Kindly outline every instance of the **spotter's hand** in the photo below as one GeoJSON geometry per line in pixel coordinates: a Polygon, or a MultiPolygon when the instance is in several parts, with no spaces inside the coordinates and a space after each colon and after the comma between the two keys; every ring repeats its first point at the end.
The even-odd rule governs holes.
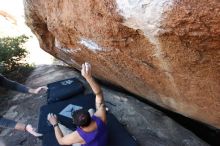
{"type": "Polygon", "coordinates": [[[30,88],[29,88],[28,92],[34,94],[42,94],[47,92],[48,88],[45,86],[41,86],[43,87],[34,88],[36,89],[30,88]]]}

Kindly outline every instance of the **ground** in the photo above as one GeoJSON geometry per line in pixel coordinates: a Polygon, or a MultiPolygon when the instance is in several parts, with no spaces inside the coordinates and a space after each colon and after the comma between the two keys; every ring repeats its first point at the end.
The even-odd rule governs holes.
{"type": "MultiPolygon", "coordinates": [[[[195,146],[206,146],[207,144],[197,137],[191,132],[187,130],[161,112],[142,102],[131,96],[113,90],[107,87],[102,86],[103,91],[107,107],[109,108],[109,112],[113,113],[116,117],[125,127],[137,140],[141,146],[151,145],[172,146],[180,145],[195,146]]],[[[10,92],[9,96],[12,98],[2,101],[0,105],[4,105],[4,108],[1,113],[6,117],[22,122],[26,123],[30,123],[34,126],[37,127],[38,122],[39,110],[42,105],[46,104],[46,94],[42,95],[21,94],[21,93],[10,92]]],[[[32,87],[36,87],[45,85],[49,83],[68,78],[76,77],[82,81],[86,87],[86,92],[92,92],[85,80],[80,76],[79,72],[71,68],[67,67],[54,65],[50,66],[48,65],[37,67],[33,72],[28,78],[25,85],[32,87]]],[[[9,129],[2,129],[1,136],[7,144],[7,146],[41,146],[41,141],[38,139],[27,133],[17,131],[9,129]]]]}

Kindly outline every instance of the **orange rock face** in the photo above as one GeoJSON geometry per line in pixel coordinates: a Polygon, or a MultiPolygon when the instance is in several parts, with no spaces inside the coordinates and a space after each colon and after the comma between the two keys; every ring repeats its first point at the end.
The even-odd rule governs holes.
{"type": "Polygon", "coordinates": [[[96,0],[62,0],[58,1],[40,0],[25,0],[25,15],[27,24],[35,34],[39,40],[42,49],[78,69],[80,69],[80,64],[86,61],[93,65],[93,74],[99,79],[110,82],[153,102],[161,106],[189,117],[203,122],[218,128],[220,128],[220,2],[217,0],[141,0],[134,1],[124,0],[104,0],[100,1],[96,0]]]}

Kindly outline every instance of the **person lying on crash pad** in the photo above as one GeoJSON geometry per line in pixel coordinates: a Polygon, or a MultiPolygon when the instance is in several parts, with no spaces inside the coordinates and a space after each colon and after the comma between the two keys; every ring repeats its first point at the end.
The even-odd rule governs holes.
{"type": "MultiPolygon", "coordinates": [[[[28,93],[35,94],[42,93],[47,91],[47,87],[46,86],[35,88],[37,89],[30,88],[16,82],[8,79],[4,77],[4,76],[0,74],[0,87],[5,87],[3,88],[9,89],[20,92],[24,93],[28,93]]],[[[13,120],[4,118],[0,116],[0,127],[7,128],[12,128],[21,131],[26,131],[33,135],[38,137],[43,135],[38,133],[35,131],[35,127],[34,129],[31,124],[26,124],[17,122],[13,120]]]]}
{"type": "Polygon", "coordinates": [[[75,111],[72,113],[73,121],[77,126],[76,130],[69,134],[64,136],[58,124],[58,120],[56,115],[51,113],[48,114],[48,118],[49,122],[53,125],[55,133],[56,138],[59,144],[61,145],[65,145],[80,144],[83,146],[106,146],[107,142],[107,134],[108,136],[106,121],[107,123],[106,115],[106,111],[102,91],[100,87],[91,76],[91,65],[87,63],[83,63],[82,66],[81,74],[87,81],[91,87],[93,91],[96,96],[95,103],[96,101],[96,111],[91,117],[87,110],[82,109],[75,111]]]}

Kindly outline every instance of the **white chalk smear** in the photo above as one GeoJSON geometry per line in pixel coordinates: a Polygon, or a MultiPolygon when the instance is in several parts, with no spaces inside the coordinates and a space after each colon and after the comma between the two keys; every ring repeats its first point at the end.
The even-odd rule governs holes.
{"type": "Polygon", "coordinates": [[[160,30],[161,31],[162,31],[160,27],[163,19],[163,16],[164,12],[168,11],[171,6],[172,6],[173,2],[173,0],[116,0],[117,4],[118,11],[125,19],[125,20],[124,24],[130,28],[139,29],[143,31],[145,35],[149,38],[152,43],[155,43],[155,36],[157,36],[160,30]]]}
{"type": "Polygon", "coordinates": [[[93,41],[88,39],[82,38],[81,39],[79,43],[82,45],[83,45],[94,52],[105,51],[107,51],[107,49],[101,47],[93,41]]]}
{"type": "Polygon", "coordinates": [[[81,52],[81,48],[74,49],[72,48],[61,48],[61,50],[67,53],[71,53],[70,54],[79,52],[80,50],[81,52]]]}

